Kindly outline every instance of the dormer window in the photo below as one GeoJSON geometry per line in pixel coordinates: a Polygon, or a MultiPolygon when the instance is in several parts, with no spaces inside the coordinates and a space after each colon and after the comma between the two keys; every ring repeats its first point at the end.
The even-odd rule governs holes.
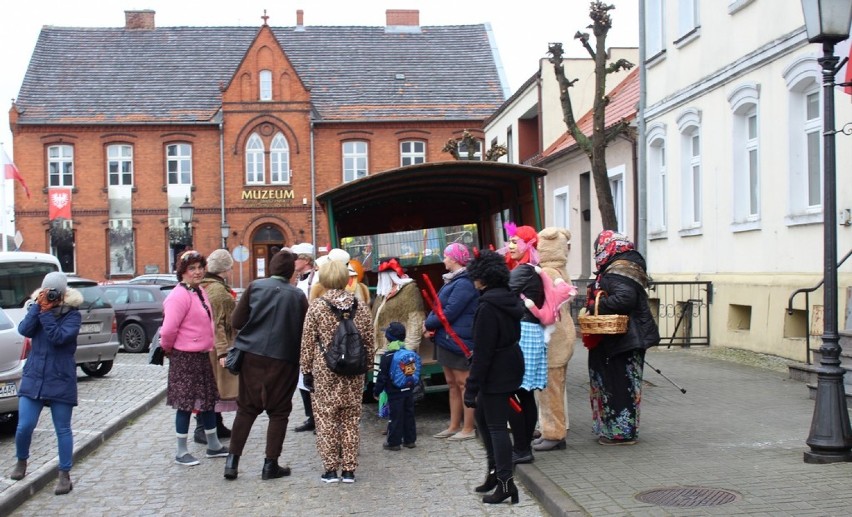
{"type": "Polygon", "coordinates": [[[272,101],[272,72],[269,70],[261,70],[259,74],[259,84],[260,88],[259,93],[259,101],[272,101]]]}

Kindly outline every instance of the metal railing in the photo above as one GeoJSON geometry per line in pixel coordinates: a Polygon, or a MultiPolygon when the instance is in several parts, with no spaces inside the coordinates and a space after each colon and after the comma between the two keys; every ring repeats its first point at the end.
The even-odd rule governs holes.
{"type": "MultiPolygon", "coordinates": [[[[794,298],[799,294],[805,294],[805,350],[806,364],[811,365],[810,342],[810,310],[809,295],[820,288],[824,283],[824,276],[815,286],[808,288],[801,288],[794,291],[789,297],[787,311],[788,315],[794,314],[793,304],[794,298]]],[[[852,254],[852,249],[850,249],[837,264],[838,269],[852,254]]]]}
{"type": "MultiPolygon", "coordinates": [[[[712,282],[684,281],[682,282],[651,282],[649,289],[649,304],[658,324],[661,337],[660,345],[674,346],[710,345],[710,318],[709,306],[712,302],[712,282]]],[[[580,310],[586,305],[586,288],[593,279],[577,279],[572,281],[578,289],[578,293],[571,305],[571,314],[576,322],[580,310]]]]}

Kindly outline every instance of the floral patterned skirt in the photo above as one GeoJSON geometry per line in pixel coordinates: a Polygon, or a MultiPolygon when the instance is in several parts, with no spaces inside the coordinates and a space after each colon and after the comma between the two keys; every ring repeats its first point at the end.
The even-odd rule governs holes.
{"type": "Polygon", "coordinates": [[[640,404],[645,350],[635,350],[607,358],[603,347],[595,347],[589,351],[588,364],[590,379],[590,398],[593,420],[594,432],[602,437],[613,440],[635,440],[638,434],[640,404]]]}
{"type": "Polygon", "coordinates": [[[202,412],[214,410],[219,395],[212,369],[208,352],[185,352],[177,350],[173,350],[169,357],[169,365],[167,395],[167,404],[177,410],[202,412]]]}

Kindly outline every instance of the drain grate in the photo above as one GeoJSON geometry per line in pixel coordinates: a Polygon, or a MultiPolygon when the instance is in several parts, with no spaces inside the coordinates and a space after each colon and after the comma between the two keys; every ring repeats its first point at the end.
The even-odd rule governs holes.
{"type": "Polygon", "coordinates": [[[662,506],[679,507],[685,508],[690,507],[696,507],[719,506],[733,502],[741,498],[738,493],[726,490],[697,487],[673,487],[648,490],[635,495],[635,499],[641,502],[662,506]]]}

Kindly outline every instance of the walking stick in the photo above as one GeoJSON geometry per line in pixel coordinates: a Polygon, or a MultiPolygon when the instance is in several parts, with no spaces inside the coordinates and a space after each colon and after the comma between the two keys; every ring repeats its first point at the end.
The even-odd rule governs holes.
{"type": "MultiPolygon", "coordinates": [[[[421,293],[428,306],[436,315],[447,333],[460,348],[467,359],[471,359],[472,353],[461,338],[457,334],[450,324],[444,313],[437,293],[428,275],[423,274],[422,277],[428,289],[422,289],[421,293]]],[[[518,402],[514,396],[509,396],[509,405],[516,413],[521,413],[522,409],[518,402]]]]}
{"type": "Polygon", "coordinates": [[[660,375],[675,387],[681,391],[681,393],[686,394],[686,389],[682,388],[668,377],[662,373],[659,369],[655,368],[653,365],[649,364],[645,359],[644,364],[649,367],[653,370],[660,375]]]}

